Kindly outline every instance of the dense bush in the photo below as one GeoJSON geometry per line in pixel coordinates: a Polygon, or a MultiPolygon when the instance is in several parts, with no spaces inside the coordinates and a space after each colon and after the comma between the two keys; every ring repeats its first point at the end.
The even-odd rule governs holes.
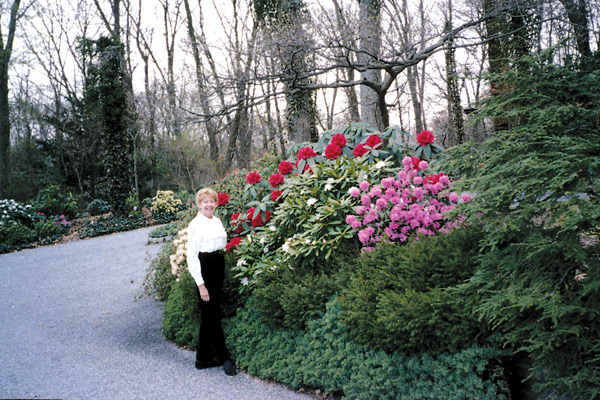
{"type": "Polygon", "coordinates": [[[162,331],[166,338],[173,341],[179,345],[194,348],[197,346],[199,327],[199,309],[197,295],[195,289],[195,281],[186,269],[179,278],[173,284],[164,308],[162,327],[162,331]]]}
{"type": "Polygon", "coordinates": [[[174,252],[175,248],[174,243],[170,241],[163,244],[159,253],[152,261],[147,270],[146,273],[143,286],[143,294],[154,296],[159,301],[163,302],[167,300],[172,287],[177,277],[172,272],[170,261],[170,257],[174,252]]]}
{"type": "Polygon", "coordinates": [[[78,232],[78,236],[81,238],[87,238],[118,232],[126,231],[142,227],[147,226],[148,222],[144,216],[138,215],[140,216],[128,217],[121,217],[113,216],[101,217],[95,220],[91,220],[82,227],[78,232]]]}
{"type": "Polygon", "coordinates": [[[502,85],[514,89],[493,97],[480,107],[481,115],[508,119],[512,124],[509,130],[498,133],[481,145],[466,144],[451,151],[443,169],[463,177],[460,184],[476,193],[475,201],[462,208],[471,220],[484,220],[484,233],[479,266],[474,275],[462,288],[461,293],[476,316],[487,322],[503,335],[505,344],[530,357],[531,369],[527,372],[538,379],[537,389],[566,395],[571,398],[591,399],[600,397],[600,318],[600,245],[597,228],[600,224],[600,77],[600,52],[593,57],[578,63],[555,64],[553,54],[536,55],[518,60],[518,67],[494,78],[502,85]]]}
{"type": "MultiPolygon", "coordinates": [[[[325,311],[325,306],[330,297],[336,293],[341,286],[341,281],[346,274],[340,268],[335,256],[330,262],[314,265],[309,268],[298,265],[294,268],[284,267],[260,275],[253,290],[254,304],[265,322],[274,327],[282,327],[286,329],[299,330],[304,329],[310,320],[320,318],[325,311]]],[[[345,254],[339,254],[339,258],[345,258],[345,254]]],[[[358,252],[356,247],[353,252],[358,252]]]]}
{"type": "Polygon", "coordinates": [[[0,225],[0,252],[6,252],[19,249],[34,241],[37,237],[35,231],[23,224],[12,221],[0,225]]]}
{"type": "Polygon", "coordinates": [[[411,240],[405,244],[384,243],[347,265],[346,269],[355,272],[341,291],[340,302],[343,312],[341,318],[348,327],[351,336],[373,348],[393,352],[398,351],[408,354],[422,353],[435,354],[450,351],[456,351],[474,344],[482,328],[470,315],[458,296],[452,293],[450,289],[470,278],[475,270],[481,232],[479,228],[472,226],[454,230],[450,233],[411,240]]]}
{"type": "Polygon", "coordinates": [[[273,329],[262,321],[251,298],[247,307],[231,320],[226,329],[226,339],[238,366],[259,377],[286,383],[293,388],[308,387],[323,388],[326,392],[340,394],[349,399],[408,399],[505,399],[508,392],[498,360],[503,354],[498,348],[473,346],[454,354],[444,353],[434,357],[429,355],[405,356],[397,353],[390,355],[382,351],[370,350],[352,340],[340,320],[340,309],[335,301],[328,304],[326,313],[320,319],[311,321],[305,332],[273,329]]]}
{"type": "Polygon", "coordinates": [[[156,195],[152,200],[152,205],[150,209],[153,218],[158,221],[167,222],[174,219],[179,211],[183,210],[184,206],[182,201],[174,195],[173,191],[158,191],[156,195]]]}
{"type": "Polygon", "coordinates": [[[109,203],[107,201],[100,199],[95,199],[89,203],[86,208],[87,212],[92,216],[102,215],[111,211],[111,207],[109,203]]]}
{"type": "Polygon", "coordinates": [[[78,212],[77,201],[71,193],[65,193],[59,185],[50,185],[40,191],[37,197],[32,203],[34,210],[48,216],[64,215],[68,220],[75,218],[78,212]]]}

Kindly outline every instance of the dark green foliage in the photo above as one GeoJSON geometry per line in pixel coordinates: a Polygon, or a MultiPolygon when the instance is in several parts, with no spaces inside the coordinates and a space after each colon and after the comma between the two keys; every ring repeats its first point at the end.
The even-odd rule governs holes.
{"type": "Polygon", "coordinates": [[[81,238],[86,238],[98,236],[117,232],[121,232],[140,228],[148,225],[148,223],[144,216],[140,215],[129,217],[110,216],[106,217],[101,217],[94,221],[86,224],[78,231],[78,236],[81,238]]]}
{"type": "Polygon", "coordinates": [[[178,280],[174,282],[164,308],[162,331],[166,338],[172,340],[179,345],[183,346],[194,347],[197,345],[199,326],[199,315],[198,300],[196,292],[194,280],[186,269],[182,274],[178,280]]]}
{"type": "Polygon", "coordinates": [[[536,388],[566,394],[573,398],[589,399],[600,396],[600,322],[600,248],[597,228],[600,224],[600,84],[599,53],[579,64],[556,65],[548,53],[521,59],[517,68],[494,78],[515,90],[490,99],[480,108],[484,116],[509,117],[514,127],[496,135],[478,147],[462,146],[451,151],[445,169],[465,177],[459,184],[478,194],[462,211],[475,220],[482,214],[485,230],[479,267],[473,277],[460,291],[475,314],[503,334],[507,345],[525,353],[533,360],[530,372],[540,381],[536,388]]]}
{"type": "Polygon", "coordinates": [[[251,297],[246,308],[230,321],[226,330],[229,347],[238,365],[253,375],[286,383],[295,389],[306,386],[320,388],[329,393],[343,394],[346,399],[506,399],[506,387],[497,359],[503,353],[496,348],[473,346],[454,354],[443,353],[435,357],[424,355],[416,356],[390,355],[381,351],[370,350],[352,340],[340,320],[340,308],[335,301],[329,303],[322,318],[310,322],[305,332],[272,329],[262,321],[251,297]]]}
{"type": "Polygon", "coordinates": [[[23,224],[14,222],[15,223],[8,223],[0,226],[0,253],[4,253],[9,251],[16,250],[26,247],[37,238],[35,231],[23,224]]]}
{"type": "Polygon", "coordinates": [[[170,241],[163,244],[159,253],[152,261],[146,272],[143,287],[143,293],[147,295],[152,295],[159,301],[165,301],[167,300],[172,287],[175,282],[176,277],[173,275],[169,257],[175,253],[176,249],[172,242],[170,241]]]}
{"type": "Polygon", "coordinates": [[[107,213],[111,211],[111,207],[109,203],[107,201],[100,199],[95,199],[88,204],[86,208],[87,212],[92,216],[95,216],[107,213]]]}
{"type": "Polygon", "coordinates": [[[118,214],[127,214],[125,203],[131,188],[133,144],[129,130],[135,126],[128,105],[123,66],[124,66],[123,45],[115,38],[102,37],[94,41],[87,39],[82,39],[80,43],[80,49],[83,59],[88,61],[88,73],[86,77],[84,99],[86,113],[98,123],[102,132],[101,140],[103,154],[102,161],[108,177],[108,196],[114,212],[118,214]]]}
{"type": "Polygon", "coordinates": [[[38,238],[58,238],[62,236],[62,229],[55,221],[51,219],[47,219],[43,218],[38,220],[34,223],[34,229],[38,238]]]}
{"type": "Polygon", "coordinates": [[[410,354],[419,353],[436,354],[447,351],[456,351],[474,343],[482,328],[469,314],[459,298],[450,289],[469,278],[475,269],[481,229],[471,226],[453,230],[450,234],[444,234],[412,240],[405,244],[386,243],[379,246],[372,252],[367,253],[346,268],[356,271],[340,295],[341,308],[344,312],[341,318],[349,328],[351,336],[372,347],[390,352],[399,351],[410,354]]]}
{"type": "Polygon", "coordinates": [[[40,191],[37,197],[32,204],[35,211],[40,212],[48,216],[53,216],[64,215],[67,219],[71,219],[75,217],[78,211],[77,202],[71,193],[66,193],[59,185],[50,185],[40,191]]]}
{"type": "Polygon", "coordinates": [[[325,310],[325,305],[327,301],[336,291],[339,284],[336,278],[321,271],[320,272],[291,270],[290,268],[284,267],[270,273],[262,274],[254,290],[255,304],[266,323],[274,327],[282,327],[288,329],[303,329],[310,320],[320,317],[325,310]]]}

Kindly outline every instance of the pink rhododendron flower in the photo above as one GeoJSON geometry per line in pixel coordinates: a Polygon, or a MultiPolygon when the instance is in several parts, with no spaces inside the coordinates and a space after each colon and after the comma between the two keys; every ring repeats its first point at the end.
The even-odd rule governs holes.
{"type": "Polygon", "coordinates": [[[359,188],[364,191],[368,191],[370,186],[370,183],[367,181],[363,181],[359,183],[359,188]]]}
{"type": "Polygon", "coordinates": [[[272,201],[277,201],[277,200],[281,195],[283,193],[282,190],[273,190],[270,196],[272,201]]]}
{"type": "Polygon", "coordinates": [[[426,130],[422,130],[417,136],[416,140],[420,146],[425,146],[426,144],[430,144],[434,142],[435,139],[433,134],[430,131],[426,130]]]}
{"type": "Polygon", "coordinates": [[[372,236],[375,231],[376,230],[372,227],[367,227],[359,231],[358,236],[360,241],[364,244],[368,243],[372,240],[372,236]]]}
{"type": "Polygon", "coordinates": [[[261,181],[261,177],[259,173],[255,171],[253,171],[249,173],[246,180],[248,184],[252,184],[253,185],[258,183],[261,181]]]}
{"type": "Polygon", "coordinates": [[[284,182],[284,177],[282,174],[278,173],[270,175],[269,180],[269,184],[274,188],[278,187],[278,186],[284,182]]]}
{"type": "Polygon", "coordinates": [[[373,186],[370,192],[370,196],[373,197],[377,197],[381,196],[382,192],[380,187],[378,186],[373,186]]]}
{"type": "Polygon", "coordinates": [[[327,159],[333,160],[340,156],[342,152],[342,151],[341,147],[335,144],[330,144],[325,148],[324,155],[327,159]]]}
{"type": "Polygon", "coordinates": [[[279,173],[283,175],[289,174],[289,173],[293,172],[293,164],[289,161],[282,161],[279,166],[278,169],[279,173]]]}
{"type": "Polygon", "coordinates": [[[357,158],[361,157],[369,151],[363,144],[359,144],[354,148],[353,153],[356,159],[357,158]]]}
{"type": "Polygon", "coordinates": [[[457,193],[453,192],[448,195],[448,198],[451,202],[456,203],[459,201],[459,197],[457,193]]]}
{"type": "Polygon", "coordinates": [[[336,145],[340,147],[344,147],[347,143],[347,139],[346,138],[343,134],[339,133],[338,133],[334,135],[333,136],[331,140],[331,144],[336,145]]]}
{"type": "Polygon", "coordinates": [[[418,167],[419,170],[424,170],[428,169],[429,165],[428,162],[423,160],[419,162],[418,167]]]}
{"type": "Polygon", "coordinates": [[[366,208],[365,206],[358,206],[356,209],[356,213],[360,215],[365,213],[367,209],[366,208]]]}
{"type": "Polygon", "coordinates": [[[365,145],[371,148],[372,149],[374,149],[378,147],[382,144],[382,140],[378,135],[374,135],[374,134],[368,137],[365,143],[365,145]]]}
{"type": "Polygon", "coordinates": [[[348,215],[346,218],[346,223],[348,223],[354,230],[362,225],[360,221],[353,215],[348,215]]]}
{"type": "Polygon", "coordinates": [[[351,187],[349,190],[349,194],[357,199],[360,194],[360,192],[359,188],[355,187],[351,187]]]}
{"type": "Polygon", "coordinates": [[[371,201],[371,199],[369,195],[367,194],[363,194],[361,197],[361,201],[364,206],[366,206],[370,205],[371,201]]]}
{"type": "Polygon", "coordinates": [[[388,206],[388,202],[386,199],[380,198],[376,200],[376,206],[378,210],[386,209],[388,206]]]}
{"type": "Polygon", "coordinates": [[[462,196],[462,201],[465,203],[471,202],[472,198],[469,194],[465,193],[463,193],[462,196]]]}
{"type": "Polygon", "coordinates": [[[413,179],[413,183],[416,185],[421,185],[423,182],[423,178],[419,176],[415,176],[413,179]]]}

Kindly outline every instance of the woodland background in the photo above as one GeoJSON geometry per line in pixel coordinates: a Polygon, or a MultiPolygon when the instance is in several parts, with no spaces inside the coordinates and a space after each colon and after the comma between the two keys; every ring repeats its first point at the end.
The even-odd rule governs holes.
{"type": "Polygon", "coordinates": [[[271,0],[152,0],[78,0],[70,3],[58,0],[5,0],[0,3],[0,197],[27,201],[52,184],[72,193],[81,206],[97,198],[109,201],[115,211],[122,209],[125,198],[133,196],[138,202],[162,190],[193,190],[237,168],[243,168],[268,151],[280,156],[291,142],[317,141],[319,132],[345,126],[359,120],[381,130],[394,124],[414,135],[424,128],[434,131],[438,144],[447,147],[472,139],[483,141],[486,132],[502,129],[506,121],[488,119],[469,125],[470,115],[480,100],[508,89],[490,84],[485,74],[506,71],[516,57],[564,43],[554,55],[557,62],[574,57],[589,55],[599,47],[599,2],[595,0],[491,0],[471,1],[449,0],[271,0]]]}

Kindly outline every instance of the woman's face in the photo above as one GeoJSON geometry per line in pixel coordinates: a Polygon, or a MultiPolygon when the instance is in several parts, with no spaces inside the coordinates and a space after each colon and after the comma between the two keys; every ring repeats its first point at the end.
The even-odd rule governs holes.
{"type": "Polygon", "coordinates": [[[199,211],[205,216],[210,218],[213,214],[214,210],[216,207],[216,201],[212,198],[210,196],[206,196],[198,203],[199,211]]]}

